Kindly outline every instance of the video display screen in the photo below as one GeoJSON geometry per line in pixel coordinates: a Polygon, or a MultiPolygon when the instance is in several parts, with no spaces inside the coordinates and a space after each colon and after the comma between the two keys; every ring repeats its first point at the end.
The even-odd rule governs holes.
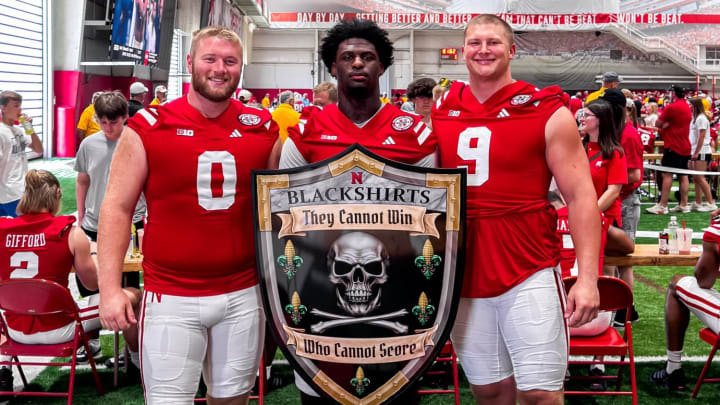
{"type": "Polygon", "coordinates": [[[160,42],[160,33],[164,0],[116,0],[113,20],[111,52],[111,60],[132,60],[139,64],[154,66],[157,62],[158,50],[160,42]]]}

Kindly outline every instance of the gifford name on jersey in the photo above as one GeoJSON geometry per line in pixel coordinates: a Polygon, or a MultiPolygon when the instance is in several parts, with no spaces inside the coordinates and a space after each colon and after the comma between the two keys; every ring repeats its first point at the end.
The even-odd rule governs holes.
{"type": "Polygon", "coordinates": [[[5,248],[33,248],[45,246],[46,244],[45,233],[39,233],[37,234],[7,234],[5,244],[5,248]]]}

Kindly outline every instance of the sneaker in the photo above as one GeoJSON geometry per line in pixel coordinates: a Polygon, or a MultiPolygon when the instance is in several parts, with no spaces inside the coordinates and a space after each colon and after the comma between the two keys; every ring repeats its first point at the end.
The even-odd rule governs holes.
{"type": "Polygon", "coordinates": [[[700,204],[696,202],[693,202],[691,206],[691,210],[693,211],[702,212],[704,211],[704,204],[700,204]]]}
{"type": "MultiPolygon", "coordinates": [[[[102,357],[102,352],[100,343],[99,339],[92,339],[88,341],[88,345],[92,353],[93,360],[96,360],[102,357]]],[[[78,349],[77,354],[77,363],[87,363],[89,360],[84,346],[78,349]]]]}
{"type": "MultiPolygon", "coordinates": [[[[126,359],[125,360],[125,355],[124,351],[118,355],[118,368],[124,368],[126,359]]],[[[109,357],[104,363],[105,367],[110,368],[108,369],[113,369],[115,361],[114,356],[113,357],[109,357]]]]}
{"type": "MultiPolygon", "coordinates": [[[[598,392],[602,392],[607,391],[607,382],[603,379],[599,379],[599,380],[592,382],[589,387],[590,391],[598,392]]],[[[594,377],[604,377],[605,373],[598,368],[590,368],[589,376],[594,377]]]]}
{"type": "MultiPolygon", "coordinates": [[[[13,378],[11,369],[3,366],[0,370],[0,392],[13,392],[14,390],[13,382],[13,378]]],[[[0,397],[0,402],[6,401],[12,398],[12,394],[2,394],[0,397]]]]}
{"type": "MultiPolygon", "coordinates": [[[[615,327],[624,327],[625,325],[626,313],[626,309],[620,309],[616,311],[614,318],[612,326],[615,327]]],[[[639,320],[639,315],[635,309],[633,304],[631,315],[630,322],[635,322],[639,320]]]]}
{"type": "Polygon", "coordinates": [[[691,212],[691,208],[686,205],[684,206],[682,206],[678,204],[678,205],[669,210],[669,212],[678,213],[687,213],[691,212]]]}
{"type": "Polygon", "coordinates": [[[707,212],[713,211],[717,209],[718,209],[717,205],[713,203],[714,204],[710,204],[706,202],[707,203],[703,203],[704,211],[707,212]]]}
{"type": "Polygon", "coordinates": [[[662,368],[655,371],[651,373],[650,377],[650,381],[658,386],[662,386],[670,391],[674,391],[685,390],[684,382],[685,378],[683,369],[681,368],[676,370],[668,375],[665,364],[662,368]]]}
{"type": "Polygon", "coordinates": [[[669,212],[667,207],[663,206],[658,203],[653,206],[653,207],[646,209],[647,212],[652,214],[665,215],[669,212]]]}

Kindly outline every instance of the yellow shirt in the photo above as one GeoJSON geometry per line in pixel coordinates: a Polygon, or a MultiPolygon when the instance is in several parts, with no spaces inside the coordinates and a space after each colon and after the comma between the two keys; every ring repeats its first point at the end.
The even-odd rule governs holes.
{"type": "Polygon", "coordinates": [[[380,101],[384,104],[386,104],[390,102],[389,98],[384,97],[380,97],[380,101]]]}
{"type": "Polygon", "coordinates": [[[268,97],[264,97],[261,102],[263,108],[268,108],[270,105],[270,99],[268,97]]]}
{"type": "Polygon", "coordinates": [[[293,106],[283,103],[278,106],[276,110],[272,112],[272,117],[274,121],[278,124],[281,141],[284,143],[288,136],[287,128],[297,125],[299,123],[300,113],[299,113],[293,109],[293,106]]]}
{"type": "Polygon", "coordinates": [[[704,111],[709,111],[710,109],[710,102],[707,98],[703,97],[701,100],[702,104],[704,108],[704,111]]]}
{"type": "Polygon", "coordinates": [[[600,89],[594,92],[589,94],[585,101],[585,105],[586,105],[600,97],[604,95],[606,88],[602,87],[600,89]]]}
{"type": "Polygon", "coordinates": [[[77,128],[85,131],[85,137],[89,136],[100,131],[101,130],[99,126],[95,120],[95,116],[94,105],[90,104],[82,113],[78,122],[77,128]]]}
{"type": "Polygon", "coordinates": [[[158,98],[154,98],[151,102],[150,105],[159,105],[161,104],[159,99],[158,98]]]}

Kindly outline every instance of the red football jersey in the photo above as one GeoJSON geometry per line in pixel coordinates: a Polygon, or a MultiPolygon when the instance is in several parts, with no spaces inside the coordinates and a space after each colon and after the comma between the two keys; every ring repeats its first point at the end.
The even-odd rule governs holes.
{"type": "Polygon", "coordinates": [[[646,127],[641,126],[637,128],[643,148],[644,152],[649,153],[654,153],[655,151],[654,141],[656,136],[653,130],[646,127]]]}
{"type": "Polygon", "coordinates": [[[336,104],[330,104],[321,109],[317,107],[305,107],[299,125],[288,129],[289,136],[307,162],[312,163],[334,156],[353,144],[358,143],[375,153],[391,160],[409,164],[413,164],[436,151],[437,140],[430,129],[422,121],[419,115],[407,113],[389,103],[384,105],[364,126],[359,127],[351,121],[341,112],[336,104]]]}
{"type": "MultiPolygon", "coordinates": [[[[73,266],[73,256],[69,249],[68,242],[69,231],[76,218],[69,216],[62,216],[54,217],[47,212],[37,214],[26,214],[15,219],[0,218],[0,237],[4,244],[4,249],[0,249],[0,280],[28,278],[43,279],[53,281],[68,288],[68,276],[73,266]]],[[[29,334],[53,330],[72,322],[73,318],[55,316],[49,317],[33,317],[15,316],[7,314],[6,318],[8,326],[14,330],[29,334]]]]}
{"type": "Polygon", "coordinates": [[[204,296],[221,294],[246,288],[257,284],[254,242],[254,231],[251,218],[251,170],[265,168],[273,146],[278,137],[278,129],[267,110],[252,108],[233,100],[227,110],[214,120],[203,117],[184,97],[164,105],[147,107],[130,119],[128,125],[141,136],[148,162],[148,175],[144,188],[148,214],[143,250],[145,258],[143,262],[145,289],[152,292],[183,296],[204,296]]]}
{"type": "Polygon", "coordinates": [[[561,89],[555,86],[540,90],[525,82],[517,81],[499,90],[483,104],[477,101],[466,84],[457,80],[432,109],[433,128],[439,143],[441,167],[464,167],[468,169],[466,260],[465,280],[462,296],[467,297],[493,297],[505,292],[539,270],[558,265],[560,242],[556,233],[556,213],[547,200],[551,174],[545,160],[545,125],[551,115],[563,106],[561,89]]]}
{"type": "MultiPolygon", "coordinates": [[[[597,143],[591,142],[587,145],[587,154],[590,161],[590,171],[597,199],[607,190],[609,184],[627,184],[627,170],[625,160],[625,156],[620,154],[618,150],[614,151],[611,159],[603,159],[601,150],[597,143]]],[[[611,225],[615,222],[618,226],[622,226],[621,217],[621,203],[616,199],[614,203],[603,212],[611,225]]]]}
{"type": "MultiPolygon", "coordinates": [[[[557,224],[557,232],[562,241],[562,247],[560,252],[561,258],[560,262],[562,277],[576,276],[578,272],[577,267],[577,261],[573,242],[570,233],[570,229],[568,217],[568,211],[567,207],[563,207],[557,210],[558,221],[557,224]]],[[[607,239],[607,231],[609,227],[609,223],[600,211],[602,228],[601,235],[601,243],[599,257],[599,263],[598,274],[603,275],[603,267],[604,251],[607,239]]]]}

